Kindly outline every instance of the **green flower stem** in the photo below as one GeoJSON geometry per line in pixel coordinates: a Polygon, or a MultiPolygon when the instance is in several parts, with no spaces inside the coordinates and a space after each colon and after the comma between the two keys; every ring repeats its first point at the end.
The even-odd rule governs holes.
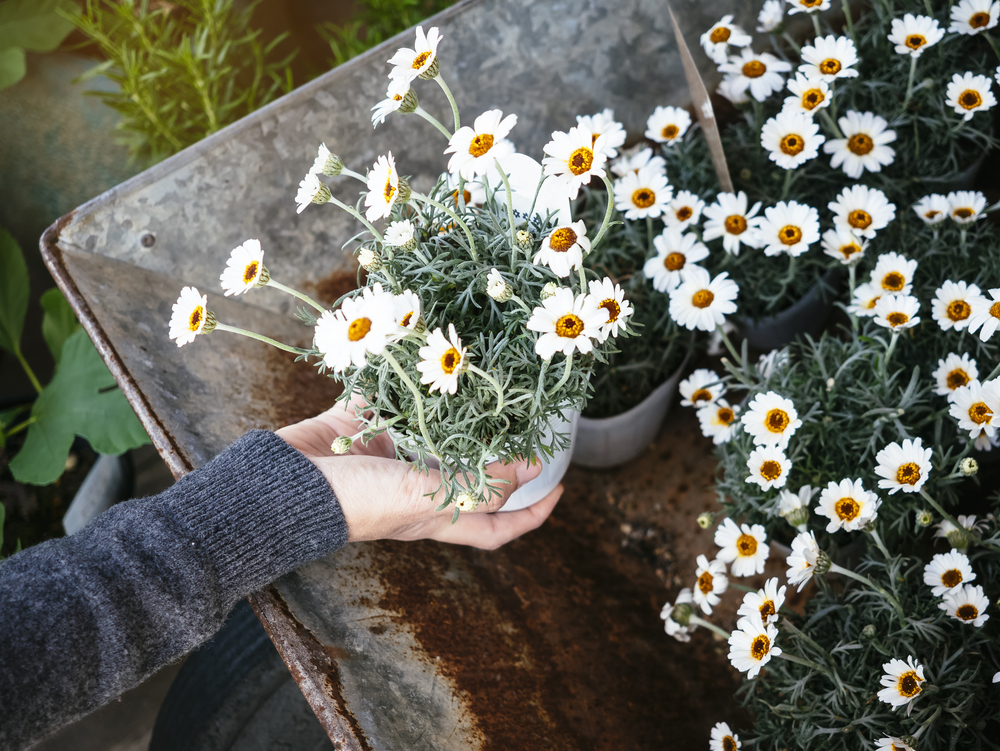
{"type": "Polygon", "coordinates": [[[568,380],[570,375],[573,357],[572,352],[566,356],[565,367],[563,375],[557,383],[548,393],[549,396],[552,396],[562,388],[568,380]]]}
{"type": "Polygon", "coordinates": [[[341,208],[356,218],[363,223],[380,243],[384,243],[383,237],[368,220],[353,207],[347,205],[331,195],[329,202],[333,203],[341,208]]]}
{"type": "MultiPolygon", "coordinates": [[[[849,299],[853,302],[855,287],[856,289],[856,263],[851,263],[848,268],[849,274],[849,299]]],[[[854,311],[849,313],[851,320],[852,328],[856,333],[859,323],[857,314],[854,311]]]]}
{"type": "Polygon", "coordinates": [[[306,355],[311,354],[312,350],[301,349],[287,345],[265,336],[240,328],[231,326],[221,323],[217,323],[215,329],[222,331],[226,331],[244,336],[270,345],[287,352],[300,355],[306,355]]]}
{"type": "Polygon", "coordinates": [[[1000,59],[1000,52],[995,41],[990,34],[986,33],[981,34],[987,41],[991,47],[998,59],[1000,59]]]}
{"type": "Polygon", "coordinates": [[[815,36],[818,38],[822,37],[822,33],[819,22],[818,13],[809,13],[814,28],[815,36]]]}
{"type": "Polygon", "coordinates": [[[32,416],[12,428],[4,434],[6,438],[8,438],[24,430],[37,421],[36,416],[32,416]]]}
{"type": "Polygon", "coordinates": [[[748,593],[756,593],[759,589],[751,587],[732,581],[728,581],[728,587],[734,589],[748,593]]]}
{"type": "Polygon", "coordinates": [[[787,198],[792,183],[794,170],[790,169],[786,169],[785,172],[781,194],[781,201],[787,198]]]}
{"type": "Polygon", "coordinates": [[[474,261],[478,262],[479,258],[475,246],[475,242],[471,231],[464,221],[456,214],[445,206],[437,201],[414,191],[411,195],[412,198],[435,207],[447,215],[462,228],[468,240],[470,253],[474,261]]]}
{"type": "Polygon", "coordinates": [[[797,56],[800,55],[800,51],[801,49],[797,42],[790,35],[787,31],[782,33],[782,37],[790,46],[795,52],[797,56]]]}
{"type": "Polygon", "coordinates": [[[578,269],[578,273],[580,284],[581,290],[581,294],[587,294],[588,287],[586,279],[586,271],[582,263],[578,269]]]}
{"type": "Polygon", "coordinates": [[[992,380],[1000,375],[1000,364],[998,364],[986,379],[986,381],[992,380]]]}
{"type": "Polygon", "coordinates": [[[870,533],[873,540],[888,562],[892,558],[876,530],[872,529],[870,533]]]}
{"type": "Polygon", "coordinates": [[[614,208],[614,190],[611,181],[603,171],[601,176],[607,188],[608,204],[602,224],[598,234],[591,245],[591,253],[597,247],[607,231],[611,222],[611,218],[614,208]]]}
{"type": "MultiPolygon", "coordinates": [[[[854,31],[853,20],[850,8],[850,4],[849,0],[842,0],[842,7],[849,36],[856,46],[856,41],[854,31]]],[[[934,18],[934,13],[930,11],[930,17],[934,18]]],[[[925,1],[929,7],[929,0],[925,0],[925,1]]]]}
{"type": "Polygon", "coordinates": [[[422,436],[426,444],[428,449],[432,455],[438,456],[438,452],[436,446],[429,436],[427,430],[423,408],[423,399],[418,389],[391,353],[388,348],[383,351],[382,355],[394,370],[414,397],[416,406],[418,424],[422,436]]]}
{"type": "Polygon", "coordinates": [[[910,67],[907,86],[903,104],[904,111],[908,106],[912,93],[913,85],[917,63],[917,57],[912,55],[911,56],[910,67]]]}
{"type": "Polygon", "coordinates": [[[366,177],[344,166],[341,171],[341,175],[347,176],[355,179],[363,183],[367,186],[367,182],[368,182],[366,177]]]}
{"type": "Polygon", "coordinates": [[[512,204],[512,191],[507,174],[502,168],[498,160],[494,159],[494,163],[497,170],[501,176],[505,188],[506,196],[506,205],[509,224],[510,244],[512,254],[511,259],[512,268],[517,248],[515,232],[515,221],[512,204]]]}
{"type": "Polygon", "coordinates": [[[27,361],[21,352],[17,342],[14,342],[14,353],[16,357],[36,392],[41,393],[42,389],[41,385],[27,361]]]}
{"type": "Polygon", "coordinates": [[[893,329],[891,338],[884,357],[882,363],[881,369],[883,378],[885,378],[887,374],[887,370],[888,362],[895,348],[899,335],[898,330],[893,329]]]}
{"type": "Polygon", "coordinates": [[[397,416],[373,426],[370,425],[364,429],[356,433],[350,437],[353,442],[360,439],[376,430],[383,430],[404,419],[404,415],[397,415],[397,416]]]}
{"type": "Polygon", "coordinates": [[[820,110],[820,117],[826,125],[838,139],[843,138],[843,134],[839,127],[827,111],[827,107],[820,110]]]}
{"type": "Polygon", "coordinates": [[[512,295],[511,300],[519,304],[530,316],[533,312],[531,308],[517,295],[512,295]]]}
{"type": "MultiPolygon", "coordinates": [[[[923,498],[946,520],[959,529],[965,529],[965,527],[959,523],[957,519],[947,512],[925,489],[921,488],[920,493],[923,498]]],[[[972,530],[967,530],[971,539],[977,543],[981,542],[981,537],[972,530]]]]}
{"type": "Polygon", "coordinates": [[[277,289],[301,300],[320,312],[327,312],[324,307],[306,295],[282,284],[270,278],[266,285],[277,289]]]}
{"type": "Polygon", "coordinates": [[[461,127],[459,110],[455,98],[441,75],[440,74],[434,78],[434,79],[442,89],[446,96],[452,108],[455,130],[456,133],[461,127]]]}
{"type": "Polygon", "coordinates": [[[444,135],[446,139],[450,140],[453,134],[448,131],[447,128],[420,106],[419,106],[414,110],[414,114],[419,116],[432,125],[444,135]]]}
{"type": "Polygon", "coordinates": [[[487,373],[471,363],[468,367],[469,371],[475,373],[491,384],[497,393],[497,403],[495,415],[500,415],[504,405],[504,397],[503,390],[499,382],[487,373]]]}
{"type": "Polygon", "coordinates": [[[775,657],[807,667],[821,674],[829,676],[830,674],[828,669],[815,662],[793,655],[783,651],[775,657]]]}
{"type": "Polygon", "coordinates": [[[789,631],[802,641],[806,643],[823,656],[832,667],[836,667],[832,657],[827,650],[822,647],[794,625],[788,618],[784,618],[781,623],[781,629],[789,631]]]}
{"type": "Polygon", "coordinates": [[[737,366],[742,369],[744,364],[740,355],[736,350],[725,331],[723,325],[717,325],[717,330],[723,342],[730,353],[732,355],[737,366]]]}
{"type": "Polygon", "coordinates": [[[906,625],[907,621],[900,602],[884,588],[867,577],[849,570],[831,562],[829,570],[855,580],[869,587],[883,596],[894,607],[902,625],[906,625]]]}
{"type": "Polygon", "coordinates": [[[689,623],[704,627],[728,641],[731,635],[729,632],[727,632],[718,626],[710,622],[703,619],[696,615],[692,614],[689,619],[689,623]]]}

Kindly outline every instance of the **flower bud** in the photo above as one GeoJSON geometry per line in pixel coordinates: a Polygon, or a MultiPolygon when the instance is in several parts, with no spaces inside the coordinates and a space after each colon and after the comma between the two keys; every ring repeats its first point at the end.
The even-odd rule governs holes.
{"type": "Polygon", "coordinates": [[[331,445],[331,449],[334,454],[340,455],[345,454],[351,449],[353,442],[352,438],[348,436],[339,436],[331,445]]]}
{"type": "Polygon", "coordinates": [[[974,476],[978,471],[978,463],[974,458],[966,457],[960,462],[960,471],[963,476],[974,476]]]}
{"type": "MultiPolygon", "coordinates": [[[[911,735],[900,735],[900,740],[910,748],[913,749],[917,749],[918,744],[918,740],[915,736],[911,735]]],[[[930,689],[930,686],[925,687],[930,689]]]]}
{"type": "Polygon", "coordinates": [[[431,64],[424,72],[420,73],[418,77],[423,80],[431,80],[437,77],[440,71],[440,64],[439,60],[436,56],[434,60],[431,64]]]}
{"type": "Polygon", "coordinates": [[[814,569],[815,575],[825,575],[830,569],[832,562],[828,554],[824,551],[820,550],[817,555],[817,560],[814,569]]]}
{"type": "Polygon", "coordinates": [[[360,264],[366,271],[371,272],[377,271],[382,268],[383,264],[381,258],[374,253],[370,248],[362,248],[357,255],[358,260],[360,264]]]}
{"type": "Polygon", "coordinates": [[[831,377],[826,380],[826,392],[832,391],[835,385],[835,379],[831,377]]]}
{"type": "Polygon", "coordinates": [[[402,101],[397,111],[403,114],[409,114],[415,112],[418,106],[418,99],[415,93],[412,89],[409,89],[403,97],[402,101]]]}
{"type": "Polygon", "coordinates": [[[337,176],[341,174],[344,167],[342,160],[338,155],[330,153],[327,157],[325,163],[321,169],[322,174],[330,176],[337,176]]]}
{"type": "Polygon", "coordinates": [[[217,326],[217,320],[214,312],[207,310],[205,312],[205,322],[201,331],[202,334],[207,334],[213,331],[217,326]]]}
{"type": "Polygon", "coordinates": [[[861,640],[866,641],[871,641],[875,639],[877,635],[876,627],[872,624],[867,624],[863,629],[860,636],[861,640]]]}
{"type": "Polygon", "coordinates": [[[966,529],[960,527],[950,529],[945,535],[947,540],[952,547],[959,550],[965,550],[969,545],[971,541],[971,537],[966,529]]]}
{"type": "Polygon", "coordinates": [[[487,292],[489,296],[498,302],[503,303],[509,301],[513,296],[513,291],[495,268],[492,268],[487,277],[487,292]]]}
{"type": "Polygon", "coordinates": [[[457,507],[460,511],[467,512],[473,511],[480,504],[480,499],[476,496],[468,492],[463,492],[458,495],[455,501],[457,507]]]}
{"type": "Polygon", "coordinates": [[[692,609],[690,605],[686,603],[682,603],[675,606],[670,616],[671,619],[683,627],[687,627],[690,623],[690,619],[692,614],[692,609]]]}
{"type": "Polygon", "coordinates": [[[541,298],[543,301],[550,298],[554,296],[558,287],[554,282],[550,282],[545,284],[541,292],[541,298]]]}
{"type": "Polygon", "coordinates": [[[530,250],[533,246],[534,240],[530,232],[523,230],[518,230],[515,235],[517,247],[525,251],[530,250]]]}
{"type": "Polygon", "coordinates": [[[704,512],[697,517],[697,522],[699,527],[703,529],[707,529],[713,524],[714,518],[713,514],[709,512],[704,512]]]}
{"type": "Polygon", "coordinates": [[[270,279],[270,275],[268,270],[266,267],[262,267],[258,276],[257,282],[255,284],[255,288],[260,288],[265,286],[269,283],[270,279]]]}
{"type": "Polygon", "coordinates": [[[916,521],[917,525],[921,527],[929,527],[933,522],[933,515],[930,510],[925,509],[917,510],[916,521]]]}
{"type": "Polygon", "coordinates": [[[408,203],[411,197],[412,193],[411,187],[406,179],[402,177],[399,177],[397,202],[400,207],[408,203]]]}

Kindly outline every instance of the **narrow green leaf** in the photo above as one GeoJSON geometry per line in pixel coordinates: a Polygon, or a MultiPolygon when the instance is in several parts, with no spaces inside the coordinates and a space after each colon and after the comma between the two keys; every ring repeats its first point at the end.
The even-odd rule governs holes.
{"type": "Polygon", "coordinates": [[[19,351],[25,316],[28,304],[29,284],[28,273],[24,257],[16,240],[5,230],[0,227],[0,347],[12,352],[19,351]]]}
{"type": "Polygon", "coordinates": [[[73,22],[59,13],[59,9],[69,16],[79,15],[80,8],[71,0],[6,0],[0,3],[0,49],[18,47],[40,52],[53,51],[74,28],[73,22]]]}
{"type": "Polygon", "coordinates": [[[0,89],[6,88],[15,84],[23,78],[26,73],[26,63],[24,50],[13,46],[12,48],[0,49],[0,89]]]}
{"type": "Polygon", "coordinates": [[[41,295],[40,302],[45,312],[42,323],[42,330],[43,336],[57,365],[59,365],[61,353],[65,340],[80,327],[69,304],[58,288],[51,288],[41,295]]]}

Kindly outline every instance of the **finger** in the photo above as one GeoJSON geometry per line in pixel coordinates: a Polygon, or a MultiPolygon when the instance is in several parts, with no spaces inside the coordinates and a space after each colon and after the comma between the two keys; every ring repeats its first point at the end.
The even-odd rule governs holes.
{"type": "Polygon", "coordinates": [[[433,539],[454,544],[467,545],[483,549],[493,550],[528,532],[538,528],[549,516],[562,495],[564,487],[560,485],[541,501],[525,509],[499,514],[462,514],[454,525],[443,526],[436,531],[433,539]]]}
{"type": "Polygon", "coordinates": [[[488,485],[498,491],[499,495],[485,491],[484,496],[485,502],[476,507],[475,511],[479,513],[491,513],[499,510],[516,490],[537,477],[541,472],[541,462],[536,459],[531,462],[527,460],[505,464],[497,462],[487,465],[486,472],[489,477],[488,485]]]}

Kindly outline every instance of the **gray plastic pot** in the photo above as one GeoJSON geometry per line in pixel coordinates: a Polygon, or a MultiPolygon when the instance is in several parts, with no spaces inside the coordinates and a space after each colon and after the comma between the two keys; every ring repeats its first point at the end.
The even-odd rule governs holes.
{"type": "Polygon", "coordinates": [[[597,469],[609,468],[631,461],[643,453],[656,436],[673,400],[680,379],[689,358],[690,353],[670,378],[659,386],[641,402],[626,412],[607,418],[580,418],[571,461],[580,466],[597,469]]]}
{"type": "Polygon", "coordinates": [[[833,305],[834,295],[823,295],[823,286],[832,286],[839,276],[839,269],[834,268],[827,271],[822,278],[796,303],[773,316],[754,321],[747,318],[737,319],[744,338],[752,348],[768,351],[785,346],[802,335],[816,336],[822,330],[833,305]]]}

